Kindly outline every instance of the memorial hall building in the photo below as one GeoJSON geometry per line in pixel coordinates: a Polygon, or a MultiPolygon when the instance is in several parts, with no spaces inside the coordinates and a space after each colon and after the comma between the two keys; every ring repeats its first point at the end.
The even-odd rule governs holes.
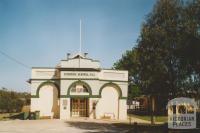
{"type": "Polygon", "coordinates": [[[40,111],[40,118],[62,119],[66,120],[72,117],[88,117],[92,119],[110,119],[123,120],[127,119],[127,107],[128,79],[128,71],[105,69],[102,68],[99,61],[88,58],[86,53],[82,54],[69,55],[56,66],[52,68],[48,67],[33,67],[32,69],[30,82],[31,86],[31,112],[40,111]]]}

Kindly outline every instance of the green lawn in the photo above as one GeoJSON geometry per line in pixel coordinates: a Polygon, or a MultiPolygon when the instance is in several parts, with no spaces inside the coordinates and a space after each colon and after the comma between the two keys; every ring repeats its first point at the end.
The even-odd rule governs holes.
{"type": "MultiPolygon", "coordinates": [[[[151,121],[151,116],[145,116],[137,115],[129,114],[129,116],[138,118],[144,120],[151,121]]],[[[155,116],[156,123],[157,122],[167,122],[168,121],[168,117],[166,116],[155,116]]]]}
{"type": "MultiPolygon", "coordinates": [[[[2,113],[4,114],[0,114],[0,120],[9,120],[10,118],[8,117],[12,117],[11,116],[19,114],[20,113],[2,113]]],[[[129,116],[138,118],[144,120],[150,121],[151,119],[151,117],[149,116],[145,116],[137,115],[129,114],[129,116]]],[[[167,120],[167,116],[155,116],[156,123],[157,122],[167,122],[168,118],[167,120]]]]}
{"type": "Polygon", "coordinates": [[[0,113],[0,121],[3,120],[9,120],[11,116],[19,114],[20,113],[0,113]]]}

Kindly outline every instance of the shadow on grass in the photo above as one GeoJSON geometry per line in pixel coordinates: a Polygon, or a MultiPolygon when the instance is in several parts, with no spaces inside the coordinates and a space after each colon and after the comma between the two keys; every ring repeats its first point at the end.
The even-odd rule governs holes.
{"type": "Polygon", "coordinates": [[[80,128],[78,129],[86,130],[86,132],[84,133],[164,133],[165,128],[164,127],[163,125],[159,125],[151,126],[146,124],[134,125],[119,123],[111,123],[113,124],[104,123],[86,122],[72,122],[68,121],[66,123],[73,127],[80,128]]]}
{"type": "Polygon", "coordinates": [[[129,125],[131,124],[115,123],[110,124],[106,123],[101,123],[89,122],[67,121],[66,123],[73,127],[81,129],[86,131],[83,133],[199,133],[199,130],[168,130],[167,126],[166,124],[158,125],[141,124],[135,125],[136,124],[129,125]]]}
{"type": "Polygon", "coordinates": [[[5,119],[9,119],[13,120],[17,119],[22,120],[24,119],[24,113],[17,113],[19,114],[14,114],[6,117],[2,117],[5,119]]]}
{"type": "Polygon", "coordinates": [[[114,124],[101,123],[89,122],[80,122],[74,121],[76,122],[69,122],[69,121],[65,123],[69,124],[72,127],[78,128],[84,130],[88,130],[84,132],[87,133],[109,133],[122,132],[126,130],[128,130],[132,127],[130,126],[117,126],[114,124]]]}

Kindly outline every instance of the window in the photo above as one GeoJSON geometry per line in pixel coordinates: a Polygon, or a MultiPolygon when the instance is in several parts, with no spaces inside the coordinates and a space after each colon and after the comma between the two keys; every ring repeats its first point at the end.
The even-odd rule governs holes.
{"type": "Polygon", "coordinates": [[[173,110],[173,114],[176,114],[176,105],[174,105],[172,106],[173,110]]]}
{"type": "Polygon", "coordinates": [[[71,89],[71,92],[76,92],[76,89],[74,85],[71,89]]]}
{"type": "Polygon", "coordinates": [[[83,85],[83,92],[88,92],[88,91],[87,87],[83,85]]]}
{"type": "Polygon", "coordinates": [[[185,114],[186,112],[186,107],[184,105],[180,105],[179,104],[178,111],[180,114],[185,114]]]}
{"type": "Polygon", "coordinates": [[[190,114],[194,114],[194,111],[195,109],[193,105],[187,105],[187,113],[190,114]]]}
{"type": "Polygon", "coordinates": [[[84,85],[77,84],[73,86],[72,85],[71,92],[76,93],[89,93],[89,92],[86,86],[84,85]]]}

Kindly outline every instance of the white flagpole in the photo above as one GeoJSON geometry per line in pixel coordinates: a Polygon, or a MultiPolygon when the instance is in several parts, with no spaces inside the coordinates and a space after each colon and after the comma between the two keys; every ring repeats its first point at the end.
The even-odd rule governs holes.
{"type": "Polygon", "coordinates": [[[81,54],[82,50],[81,52],[82,46],[82,22],[80,18],[80,41],[79,54],[81,54]]]}

